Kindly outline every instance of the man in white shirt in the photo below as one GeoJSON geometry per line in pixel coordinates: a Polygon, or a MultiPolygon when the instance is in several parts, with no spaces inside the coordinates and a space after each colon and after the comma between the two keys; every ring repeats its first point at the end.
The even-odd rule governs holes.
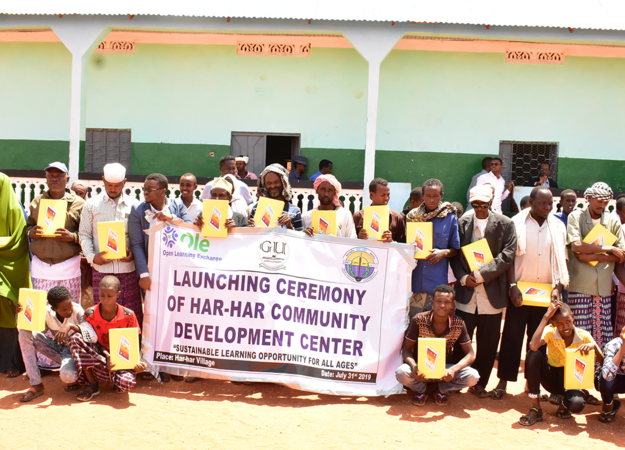
{"type": "MultiPolygon", "coordinates": [[[[342,186],[338,180],[332,175],[321,175],[316,178],[314,184],[314,188],[317,193],[319,204],[316,210],[323,211],[336,211],[337,227],[337,236],[356,239],[357,237],[352,215],[349,209],[342,207],[339,198],[342,186]]],[[[312,209],[301,215],[305,233],[313,238],[314,232],[312,224],[312,209]]]]}
{"type": "MultiPolygon", "coordinates": [[[[219,168],[222,177],[230,174],[234,180],[234,185],[235,189],[233,194],[241,196],[248,205],[252,203],[253,199],[250,191],[247,185],[235,177],[236,167],[235,157],[231,155],[225,155],[220,159],[219,168]]],[[[201,199],[210,199],[211,191],[214,180],[207,183],[202,194],[201,199]]]]}
{"type": "Polygon", "coordinates": [[[482,171],[473,176],[469,187],[466,194],[467,202],[467,207],[466,211],[473,209],[470,202],[470,193],[471,189],[477,185],[477,181],[480,176],[491,172],[491,164],[493,157],[485,157],[482,161],[482,171]]]}
{"type": "Polygon", "coordinates": [[[184,204],[187,210],[187,214],[192,221],[194,221],[198,215],[203,209],[203,202],[195,197],[195,192],[197,189],[197,180],[195,176],[189,172],[180,177],[179,183],[180,187],[180,197],[184,204]]]}
{"type": "Polygon", "coordinates": [[[497,157],[492,159],[491,164],[491,172],[479,176],[477,180],[477,186],[485,184],[490,184],[494,187],[495,193],[492,203],[491,209],[496,212],[502,214],[502,203],[514,189],[514,183],[510,181],[506,190],[506,183],[504,179],[500,174],[503,167],[503,161],[497,157]]]}
{"type": "Polygon", "coordinates": [[[93,269],[93,286],[94,304],[99,304],[99,283],[104,276],[114,274],[120,281],[122,288],[118,303],[123,306],[130,309],[135,313],[140,324],[143,324],[143,313],[141,296],[136,273],[134,259],[130,246],[128,235],[128,220],[132,207],[139,204],[137,199],[124,193],[126,168],[118,163],[104,165],[104,174],[102,178],[104,183],[104,190],[99,194],[89,199],[83,207],[79,232],[80,243],[85,257],[93,269]],[[110,260],[105,258],[106,250],[99,247],[98,229],[98,222],[111,222],[116,221],[124,222],[127,256],[118,260],[110,260]]]}

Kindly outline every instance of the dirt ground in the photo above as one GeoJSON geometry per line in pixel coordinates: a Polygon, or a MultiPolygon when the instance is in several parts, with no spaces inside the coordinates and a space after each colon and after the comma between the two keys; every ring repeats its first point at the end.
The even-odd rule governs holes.
{"type": "MultiPolygon", "coordinates": [[[[388,398],[340,397],[312,394],[273,384],[235,385],[221,380],[205,380],[192,384],[177,382],[161,385],[154,381],[140,381],[130,394],[113,394],[111,386],[101,387],[102,394],[89,403],[76,402],[74,393],[65,393],[56,373],[44,377],[45,394],[29,403],[21,404],[18,397],[29,387],[26,375],[10,380],[0,373],[0,449],[102,449],[119,448],[184,449],[285,448],[313,449],[374,448],[402,449],[425,445],[442,449],[557,448],[616,448],[625,446],[625,419],[622,413],[611,426],[598,422],[600,406],[587,406],[583,413],[567,421],[555,418],[555,406],[544,403],[545,421],[529,429],[517,425],[518,418],[529,410],[529,402],[523,391],[524,381],[509,384],[509,393],[503,400],[479,399],[468,393],[458,394],[450,398],[448,407],[437,407],[431,398],[423,409],[412,406],[407,395],[395,395],[388,398]]],[[[488,388],[493,388],[497,381],[494,373],[488,388]]]]}

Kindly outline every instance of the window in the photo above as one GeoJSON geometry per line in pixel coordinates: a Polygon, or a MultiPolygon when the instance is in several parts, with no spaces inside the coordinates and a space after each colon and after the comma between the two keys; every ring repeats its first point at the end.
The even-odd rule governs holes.
{"type": "Polygon", "coordinates": [[[85,156],[85,172],[92,173],[102,173],[104,165],[115,162],[122,164],[126,168],[127,173],[131,173],[131,131],[118,129],[86,129],[85,156]]]}
{"type": "Polygon", "coordinates": [[[551,177],[557,182],[558,144],[550,142],[524,142],[502,141],[500,145],[499,157],[504,161],[504,167],[501,174],[508,181],[513,181],[516,186],[533,186],[539,175],[538,172],[540,165],[545,162],[550,164],[551,168],[551,177]]]}

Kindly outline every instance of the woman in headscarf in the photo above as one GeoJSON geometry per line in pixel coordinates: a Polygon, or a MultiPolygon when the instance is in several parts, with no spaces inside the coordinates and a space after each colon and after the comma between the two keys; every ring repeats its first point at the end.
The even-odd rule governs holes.
{"type": "Polygon", "coordinates": [[[16,326],[16,307],[20,288],[32,288],[30,276],[28,245],[25,230],[26,222],[24,213],[12,188],[10,180],[6,174],[0,173],[0,372],[6,372],[9,378],[19,376],[25,370],[18,341],[18,332],[16,326]]]}

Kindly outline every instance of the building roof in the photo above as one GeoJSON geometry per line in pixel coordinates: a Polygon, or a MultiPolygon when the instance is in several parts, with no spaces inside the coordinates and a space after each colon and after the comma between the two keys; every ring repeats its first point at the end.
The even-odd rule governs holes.
{"type": "Polygon", "coordinates": [[[504,26],[550,27],[584,29],[625,30],[625,1],[621,0],[263,0],[178,0],[174,2],[167,0],[109,0],[105,2],[78,0],[22,0],[4,3],[0,8],[0,14],[41,15],[71,14],[86,15],[146,15],[247,18],[358,21],[411,22],[504,26]]]}

